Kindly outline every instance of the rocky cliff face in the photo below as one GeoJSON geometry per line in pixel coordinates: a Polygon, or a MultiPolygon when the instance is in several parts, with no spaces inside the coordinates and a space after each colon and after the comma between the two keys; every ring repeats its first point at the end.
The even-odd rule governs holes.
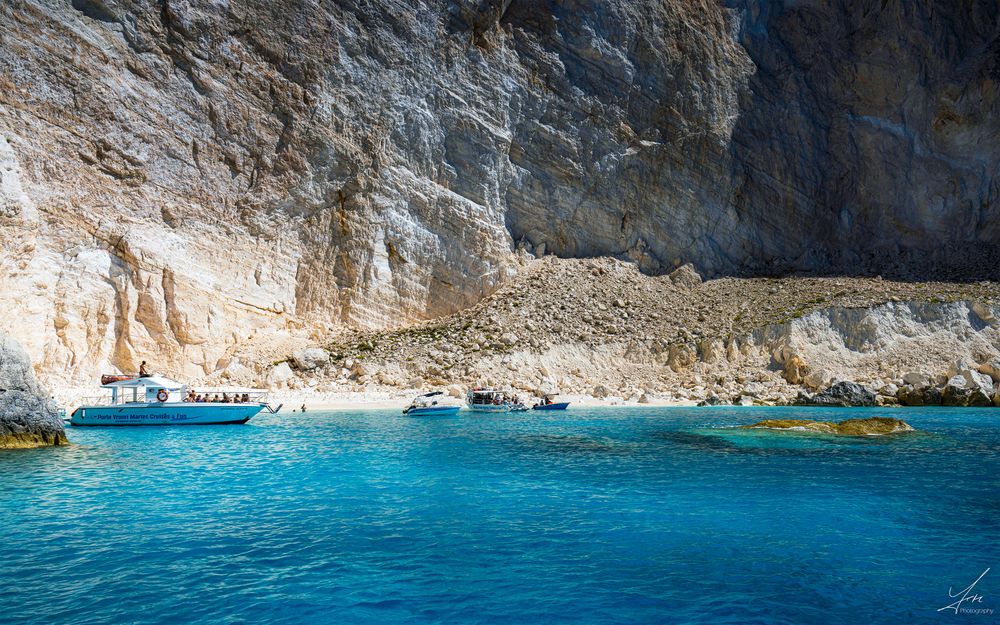
{"type": "Polygon", "coordinates": [[[0,300],[5,324],[58,380],[87,377],[103,367],[130,370],[145,356],[171,372],[196,377],[226,366],[237,346],[343,325],[378,327],[443,315],[476,303],[516,272],[517,249],[568,256],[612,255],[630,259],[652,274],[692,261],[705,275],[794,271],[950,272],[965,277],[995,274],[1000,123],[998,95],[998,5],[985,0],[948,3],[641,0],[469,0],[410,2],[344,0],[336,3],[194,0],[13,0],[0,7],[0,300]]]}
{"type": "Polygon", "coordinates": [[[38,383],[32,370],[30,359],[18,343],[0,333],[0,449],[37,447],[68,444],[55,404],[49,400],[46,392],[38,383]]]}

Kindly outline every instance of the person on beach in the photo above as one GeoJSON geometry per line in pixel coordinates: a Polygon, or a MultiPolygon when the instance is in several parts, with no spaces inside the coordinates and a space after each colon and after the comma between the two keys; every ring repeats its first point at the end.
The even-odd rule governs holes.
{"type": "Polygon", "coordinates": [[[301,407],[301,412],[306,412],[306,406],[304,403],[301,407]]]}

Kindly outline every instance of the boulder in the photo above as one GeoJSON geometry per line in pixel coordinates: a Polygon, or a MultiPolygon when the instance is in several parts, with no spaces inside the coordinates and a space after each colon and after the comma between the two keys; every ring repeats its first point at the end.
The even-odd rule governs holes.
{"type": "Polygon", "coordinates": [[[994,391],[994,384],[991,377],[974,370],[964,370],[961,375],[966,381],[969,388],[979,391],[988,397],[991,397],[994,391]]]}
{"type": "Polygon", "coordinates": [[[942,395],[940,390],[932,386],[918,388],[908,384],[901,387],[897,393],[896,397],[901,405],[910,406],[932,406],[941,405],[942,401],[942,395]]]}
{"type": "Polygon", "coordinates": [[[675,285],[687,288],[692,288],[696,287],[702,283],[702,278],[692,264],[688,263],[676,269],[668,275],[668,279],[675,285]]]}
{"type": "Polygon", "coordinates": [[[879,389],[878,394],[882,396],[896,398],[899,388],[896,384],[892,383],[888,383],[879,389]]]}
{"type": "Polygon", "coordinates": [[[793,355],[786,359],[782,371],[782,377],[791,384],[797,385],[802,383],[804,378],[808,373],[808,368],[798,355],[793,355]]]}
{"type": "Polygon", "coordinates": [[[287,361],[283,361],[270,369],[265,378],[265,385],[269,388],[280,388],[286,386],[294,377],[294,373],[287,361]]]}
{"type": "Polygon", "coordinates": [[[832,375],[827,372],[819,369],[818,371],[814,371],[803,377],[802,384],[808,388],[814,390],[818,390],[829,386],[832,381],[832,375]]]}
{"type": "Polygon", "coordinates": [[[694,350],[689,346],[685,344],[675,344],[670,346],[667,363],[670,369],[678,373],[682,372],[691,366],[696,362],[696,355],[694,350]]]}
{"type": "Polygon", "coordinates": [[[725,348],[723,342],[718,339],[703,339],[697,343],[698,352],[702,361],[708,364],[713,364],[725,358],[725,348]]]}
{"type": "Polygon", "coordinates": [[[734,405],[739,406],[752,406],[756,403],[753,397],[749,395],[741,395],[734,401],[734,405]]]}
{"type": "Polygon", "coordinates": [[[327,350],[317,347],[310,347],[293,353],[291,358],[295,368],[304,371],[309,371],[318,368],[327,364],[330,359],[330,355],[327,350]]]}
{"type": "Polygon", "coordinates": [[[821,406],[839,406],[843,407],[856,406],[875,406],[875,393],[868,389],[856,383],[848,381],[842,381],[833,385],[824,391],[811,397],[808,405],[821,406]]]}
{"type": "Polygon", "coordinates": [[[915,388],[923,388],[931,385],[931,377],[925,373],[915,372],[909,372],[903,376],[903,382],[915,388]]]}
{"type": "Polygon", "coordinates": [[[252,370],[238,361],[231,361],[221,373],[222,378],[232,381],[241,382],[250,382],[254,376],[252,370]]]}
{"type": "Polygon", "coordinates": [[[994,312],[990,304],[986,302],[976,301],[971,304],[971,310],[985,322],[990,325],[996,326],[999,323],[994,312]]]}
{"type": "Polygon", "coordinates": [[[941,393],[941,403],[945,406],[963,407],[967,406],[978,407],[992,406],[992,394],[987,394],[978,386],[969,382],[964,375],[955,375],[949,379],[941,393]]]}
{"type": "Polygon", "coordinates": [[[27,448],[68,444],[58,408],[35,378],[29,357],[18,342],[4,335],[0,335],[0,448],[27,448]]]}
{"type": "Polygon", "coordinates": [[[958,375],[962,375],[967,371],[977,369],[978,365],[965,359],[960,359],[953,362],[949,367],[946,374],[949,380],[958,375]]]}
{"type": "Polygon", "coordinates": [[[995,358],[993,359],[981,364],[977,368],[978,372],[988,376],[995,382],[1000,382],[1000,358],[995,358]]]}
{"type": "Polygon", "coordinates": [[[714,393],[710,393],[704,400],[701,401],[696,405],[701,406],[721,406],[730,405],[730,401],[714,393]]]}

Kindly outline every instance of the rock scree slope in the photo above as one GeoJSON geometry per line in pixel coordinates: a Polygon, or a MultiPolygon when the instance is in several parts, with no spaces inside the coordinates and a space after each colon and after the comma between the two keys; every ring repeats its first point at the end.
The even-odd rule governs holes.
{"type": "Polygon", "coordinates": [[[993,279],[997,266],[1000,118],[997,2],[988,1],[788,3],[777,0],[459,0],[331,2],[172,0],[13,0],[0,5],[0,304],[8,312],[1,328],[23,341],[46,379],[81,382],[102,369],[134,370],[142,355],[155,353],[162,369],[193,378],[230,366],[234,349],[259,340],[344,327],[380,328],[448,315],[478,302],[513,277],[519,250],[568,257],[613,256],[634,261],[645,273],[661,274],[689,262],[705,276],[775,275],[798,271],[928,278],[993,279]]]}

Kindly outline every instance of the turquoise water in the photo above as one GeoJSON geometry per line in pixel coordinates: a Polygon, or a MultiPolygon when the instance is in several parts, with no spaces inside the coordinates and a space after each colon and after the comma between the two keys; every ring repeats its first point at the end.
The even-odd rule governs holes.
{"type": "Polygon", "coordinates": [[[68,429],[73,447],[0,453],[0,623],[849,623],[1000,623],[1000,410],[653,409],[639,408],[414,419],[391,412],[341,412],[256,418],[245,426],[170,428],[68,429]],[[769,417],[838,419],[873,414],[904,417],[922,433],[866,439],[718,429],[769,417]],[[990,567],[975,589],[994,616],[937,612],[950,603],[949,588],[962,589],[990,567]]]}

